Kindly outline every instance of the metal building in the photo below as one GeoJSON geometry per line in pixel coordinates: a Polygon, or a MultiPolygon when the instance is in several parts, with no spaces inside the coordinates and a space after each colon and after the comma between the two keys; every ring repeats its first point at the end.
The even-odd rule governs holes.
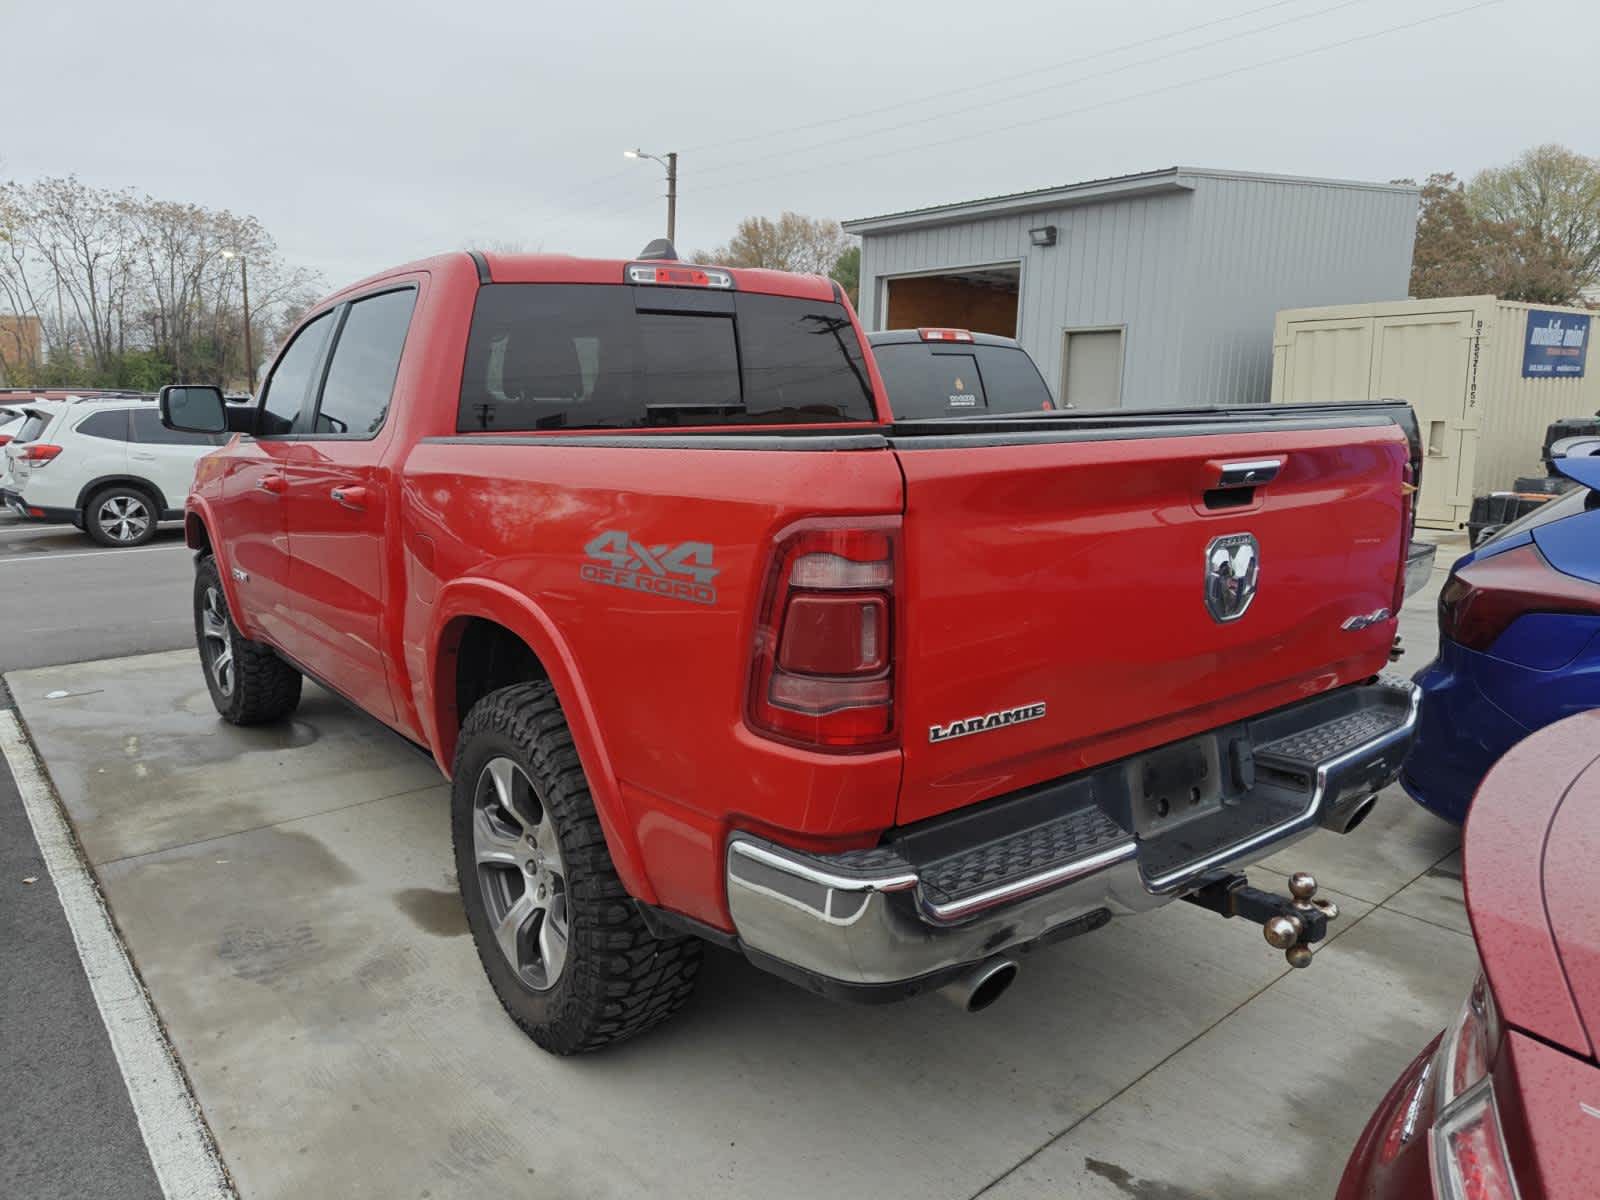
{"type": "Polygon", "coordinates": [[[843,227],[862,238],[860,314],[868,329],[945,325],[1016,336],[1037,362],[1059,398],[1079,409],[1268,402],[1270,391],[1274,316],[1280,308],[1406,297],[1419,193],[1412,187],[1177,167],[1164,170],[848,221],[843,227]]]}

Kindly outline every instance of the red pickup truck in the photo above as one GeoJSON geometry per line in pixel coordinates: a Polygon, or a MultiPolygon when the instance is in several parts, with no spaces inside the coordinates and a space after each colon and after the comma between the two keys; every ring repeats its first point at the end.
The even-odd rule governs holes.
{"type": "MultiPolygon", "coordinates": [[[[220,714],[239,724],[283,717],[309,676],[429,751],[453,782],[451,826],[464,909],[489,979],[511,1016],[548,1051],[583,1051],[641,1032],[685,1003],[707,940],[820,993],[881,1001],[946,987],[975,1009],[1001,992],[1031,948],[1182,897],[1263,923],[1268,940],[1303,965],[1328,916],[1301,879],[1290,898],[1255,891],[1234,871],[1320,826],[1348,830],[1396,773],[1415,725],[1415,689],[1381,677],[1396,633],[1417,451],[1409,408],[1392,403],[1083,414],[1038,411],[899,420],[852,308],[830,280],[692,265],[650,252],[634,261],[459,253],[396,268],[316,305],[279,353],[253,410],[230,413],[214,388],[169,387],[161,411],[173,429],[239,434],[200,462],[186,508],[187,543],[197,552],[194,619],[206,680],[220,714]]],[[[959,352],[960,331],[930,331],[922,339],[959,352]]]]}

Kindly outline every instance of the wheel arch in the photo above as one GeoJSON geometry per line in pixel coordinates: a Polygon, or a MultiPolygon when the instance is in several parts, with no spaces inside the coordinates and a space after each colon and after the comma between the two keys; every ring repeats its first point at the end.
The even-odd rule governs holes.
{"type": "Polygon", "coordinates": [[[569,725],[615,869],[630,894],[648,903],[656,903],[591,700],[568,645],[552,621],[531,599],[498,582],[482,579],[460,579],[447,584],[438,596],[426,663],[427,694],[419,708],[438,766],[449,776],[456,751],[459,731],[472,703],[490,691],[534,678],[549,681],[569,725]]]}
{"type": "Polygon", "coordinates": [[[155,500],[159,510],[155,518],[159,521],[165,513],[171,511],[166,497],[160,488],[148,480],[138,476],[124,473],[115,473],[95,478],[85,484],[79,491],[75,506],[81,513],[96,492],[108,486],[125,486],[135,488],[152,496],[155,500]]]}

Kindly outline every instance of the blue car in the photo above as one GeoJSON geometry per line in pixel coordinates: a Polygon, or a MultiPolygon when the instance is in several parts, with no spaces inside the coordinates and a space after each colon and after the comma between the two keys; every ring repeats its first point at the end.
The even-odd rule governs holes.
{"type": "Polygon", "coordinates": [[[1580,486],[1521,519],[1456,562],[1439,598],[1440,656],[1415,676],[1423,692],[1417,737],[1401,774],[1402,785],[1415,800],[1441,817],[1461,824],[1480,780],[1505,751],[1533,731],[1580,711],[1600,707],[1600,456],[1559,458],[1552,465],[1580,486]]]}

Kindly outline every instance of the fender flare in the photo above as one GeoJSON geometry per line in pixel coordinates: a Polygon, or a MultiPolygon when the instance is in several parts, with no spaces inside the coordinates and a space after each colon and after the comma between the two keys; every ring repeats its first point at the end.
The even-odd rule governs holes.
{"type": "Polygon", "coordinates": [[[498,581],[479,577],[453,579],[439,591],[428,636],[426,666],[429,704],[421,716],[438,766],[449,777],[455,750],[455,732],[461,718],[445,698],[454,692],[455,652],[450,626],[471,618],[482,618],[504,627],[523,641],[543,666],[568,723],[615,869],[629,894],[645,902],[656,904],[656,896],[644,869],[643,858],[600,730],[597,716],[573,654],[554,622],[527,596],[498,581]]]}
{"type": "Polygon", "coordinates": [[[218,528],[206,500],[191,495],[184,509],[184,532],[186,545],[198,553],[202,547],[195,531],[196,524],[204,529],[211,553],[216,560],[229,614],[243,635],[252,640],[260,640],[258,634],[246,618],[246,610],[241,606],[237,582],[232,575],[229,561],[225,552],[225,542],[218,535],[218,528]]]}

